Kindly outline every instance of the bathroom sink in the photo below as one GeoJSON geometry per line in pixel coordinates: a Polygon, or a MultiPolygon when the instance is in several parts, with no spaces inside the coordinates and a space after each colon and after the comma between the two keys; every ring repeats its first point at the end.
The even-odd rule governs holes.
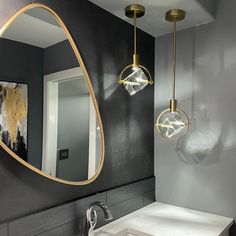
{"type": "Polygon", "coordinates": [[[112,233],[101,230],[96,232],[95,234],[94,232],[94,236],[153,236],[153,235],[142,232],[134,229],[128,228],[125,229],[120,231],[116,233],[112,233]]]}

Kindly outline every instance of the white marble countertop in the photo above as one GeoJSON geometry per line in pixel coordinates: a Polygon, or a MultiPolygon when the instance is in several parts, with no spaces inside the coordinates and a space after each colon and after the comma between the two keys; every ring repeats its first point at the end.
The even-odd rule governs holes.
{"type": "Polygon", "coordinates": [[[95,231],[95,235],[99,235],[98,232],[106,232],[111,235],[116,234],[127,228],[137,230],[147,234],[158,236],[210,236],[227,235],[227,232],[230,226],[233,224],[234,220],[230,218],[193,210],[155,202],[130,214],[108,224],[100,228],[95,231]]]}

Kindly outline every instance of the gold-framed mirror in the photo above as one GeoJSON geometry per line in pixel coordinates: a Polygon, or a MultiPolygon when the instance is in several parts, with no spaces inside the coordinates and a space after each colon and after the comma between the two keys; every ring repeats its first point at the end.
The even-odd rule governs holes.
{"type": "Polygon", "coordinates": [[[10,18],[0,30],[0,61],[1,65],[0,74],[0,146],[9,154],[23,165],[43,176],[61,183],[73,185],[86,185],[95,180],[101,172],[104,161],[104,134],[102,122],[98,106],[92,85],[84,63],[77,47],[69,31],[57,13],[46,5],[38,3],[32,3],[21,9],[10,18]]]}

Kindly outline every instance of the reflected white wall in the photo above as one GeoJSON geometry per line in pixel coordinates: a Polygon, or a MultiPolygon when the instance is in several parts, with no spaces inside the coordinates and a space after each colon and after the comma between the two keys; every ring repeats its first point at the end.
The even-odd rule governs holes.
{"type": "MultiPolygon", "coordinates": [[[[213,23],[182,31],[177,33],[178,46],[177,51],[177,95],[179,107],[189,114],[192,124],[191,129],[187,136],[177,142],[164,140],[155,131],[155,162],[156,188],[156,196],[158,201],[210,212],[236,218],[236,98],[236,29],[235,25],[236,17],[234,13],[236,6],[236,1],[230,0],[225,1],[219,0],[217,19],[213,23]]],[[[172,75],[171,64],[172,48],[171,34],[156,39],[155,92],[155,120],[161,111],[168,106],[171,93],[171,81],[172,75]]]]}

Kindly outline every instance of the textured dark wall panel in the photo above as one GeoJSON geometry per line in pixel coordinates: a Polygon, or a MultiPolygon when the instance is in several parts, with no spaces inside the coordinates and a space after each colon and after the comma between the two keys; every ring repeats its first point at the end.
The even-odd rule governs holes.
{"type": "MultiPolygon", "coordinates": [[[[18,163],[0,150],[0,222],[20,217],[88,195],[97,192],[153,176],[153,140],[153,113],[154,87],[148,87],[137,95],[130,97],[123,88],[117,85],[117,76],[124,66],[131,63],[131,59],[133,47],[132,42],[132,26],[108,13],[85,0],[49,0],[37,1],[47,4],[59,14],[70,30],[78,46],[88,70],[96,95],[99,105],[104,126],[106,151],[104,167],[98,179],[88,186],[69,186],[51,181],[32,172],[18,163]]],[[[141,63],[148,67],[153,75],[154,61],[154,38],[139,30],[138,35],[138,50],[140,55],[141,63]]],[[[2,0],[0,4],[0,24],[3,25],[4,21],[14,12],[31,1],[21,0],[2,0]]]]}

